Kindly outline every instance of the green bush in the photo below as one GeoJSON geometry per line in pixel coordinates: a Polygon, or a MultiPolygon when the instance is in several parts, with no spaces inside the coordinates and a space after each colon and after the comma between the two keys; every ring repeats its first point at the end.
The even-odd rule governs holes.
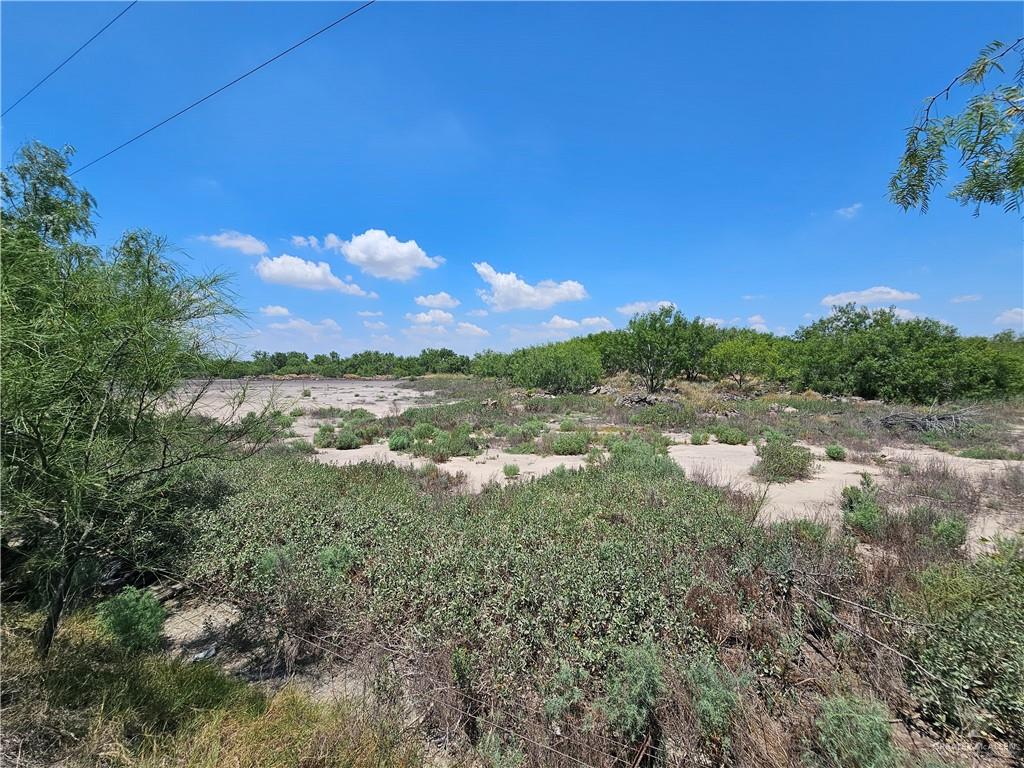
{"type": "Polygon", "coordinates": [[[630,422],[634,424],[648,425],[663,428],[685,427],[693,423],[696,417],[695,411],[691,406],[670,402],[661,402],[641,409],[631,415],[630,422]]]}
{"type": "Polygon", "coordinates": [[[290,417],[296,418],[301,417],[305,415],[305,411],[302,407],[297,407],[292,409],[289,413],[290,417]]]}
{"type": "Polygon", "coordinates": [[[115,596],[102,603],[98,610],[100,622],[122,647],[135,651],[154,650],[160,646],[161,633],[166,614],[164,608],[150,591],[141,591],[133,587],[127,587],[115,596]]]}
{"type": "Polygon", "coordinates": [[[333,443],[334,448],[342,450],[349,450],[358,448],[363,445],[363,441],[356,432],[348,428],[344,428],[336,433],[333,443]]]}
{"type": "Polygon", "coordinates": [[[690,445],[705,445],[709,443],[709,434],[706,432],[695,432],[691,434],[690,441],[690,445]]]}
{"type": "Polygon", "coordinates": [[[826,447],[825,452],[827,459],[834,461],[845,461],[847,454],[845,449],[841,446],[837,444],[831,444],[826,447]]]}
{"type": "Polygon", "coordinates": [[[413,440],[412,436],[409,430],[403,427],[395,430],[390,436],[388,442],[389,449],[393,451],[406,451],[412,446],[413,440]]]}
{"type": "Polygon", "coordinates": [[[753,474],[771,482],[787,482],[799,479],[806,479],[811,476],[814,459],[812,452],[806,448],[795,445],[787,436],[776,433],[770,433],[763,442],[758,445],[756,450],[759,460],[751,470],[753,474]]]}
{"type": "Polygon", "coordinates": [[[642,645],[624,648],[620,653],[618,662],[611,670],[606,680],[606,695],[602,708],[614,733],[629,742],[637,742],[644,736],[652,722],[655,705],[665,689],[661,665],[656,648],[652,642],[642,645]]]}
{"type": "Polygon", "coordinates": [[[413,439],[418,440],[428,440],[433,439],[438,430],[431,424],[424,422],[414,424],[411,434],[413,439]]]}
{"type": "Polygon", "coordinates": [[[587,453],[589,445],[589,434],[586,432],[572,432],[570,433],[559,433],[554,435],[547,446],[551,453],[558,455],[581,455],[587,453]]]}
{"type": "Polygon", "coordinates": [[[573,419],[569,418],[562,420],[559,426],[559,430],[563,432],[572,432],[578,430],[580,425],[577,421],[573,419]]]}
{"type": "Polygon", "coordinates": [[[716,663],[706,659],[700,659],[690,664],[685,673],[693,706],[704,741],[718,752],[728,751],[730,743],[730,734],[734,718],[739,702],[739,690],[740,682],[727,670],[716,663]]]}
{"type": "Polygon", "coordinates": [[[844,524],[853,532],[862,536],[873,539],[881,535],[884,525],[884,514],[877,497],[877,487],[868,474],[864,473],[859,486],[845,486],[841,493],[844,524]]]}
{"type": "Polygon", "coordinates": [[[815,721],[815,738],[818,764],[826,768],[896,768],[899,764],[899,755],[892,741],[892,734],[887,710],[881,703],[871,700],[840,696],[824,699],[821,713],[815,721]]]}
{"type": "Polygon", "coordinates": [[[335,438],[335,427],[329,424],[325,424],[320,426],[314,436],[313,445],[318,448],[328,448],[333,447],[335,438]]]}
{"type": "Polygon", "coordinates": [[[602,374],[600,355],[592,346],[580,340],[573,340],[564,342],[517,350],[509,358],[511,376],[514,383],[520,387],[537,388],[556,394],[567,392],[584,392],[598,382],[602,374]]]}
{"type": "Polygon", "coordinates": [[[968,530],[968,522],[960,515],[951,515],[940,518],[931,527],[931,538],[944,547],[953,550],[959,549],[966,543],[968,530]]]}
{"type": "Polygon", "coordinates": [[[749,437],[743,430],[736,427],[726,425],[714,427],[711,431],[716,437],[718,442],[727,445],[745,445],[749,441],[749,437]]]}
{"type": "Polygon", "coordinates": [[[520,469],[518,465],[514,464],[505,464],[503,468],[503,473],[505,477],[510,479],[518,477],[520,473],[520,469]]]}

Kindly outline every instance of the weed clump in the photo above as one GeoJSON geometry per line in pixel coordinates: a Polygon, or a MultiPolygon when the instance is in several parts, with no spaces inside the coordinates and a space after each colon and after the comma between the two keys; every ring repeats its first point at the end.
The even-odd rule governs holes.
{"type": "Polygon", "coordinates": [[[869,539],[876,539],[882,534],[884,523],[884,514],[878,500],[878,487],[867,473],[864,473],[859,486],[846,486],[841,493],[844,524],[854,533],[869,539]]]}
{"type": "Polygon", "coordinates": [[[816,763],[824,768],[895,768],[899,763],[899,756],[894,745],[886,708],[880,702],[853,697],[836,696],[828,698],[823,702],[821,713],[815,721],[816,763]]]}
{"type": "Polygon", "coordinates": [[[726,425],[716,427],[711,430],[716,437],[718,442],[727,445],[744,445],[748,443],[749,439],[748,435],[741,429],[736,427],[726,425]]]}
{"type": "Polygon", "coordinates": [[[642,645],[625,648],[620,653],[617,663],[610,671],[606,680],[606,696],[601,707],[614,733],[629,742],[634,743],[641,740],[653,723],[655,705],[665,689],[661,664],[656,648],[651,642],[642,645]]]}
{"type": "Polygon", "coordinates": [[[709,434],[706,432],[693,432],[690,438],[690,445],[705,445],[709,443],[709,434]]]}
{"type": "Polygon", "coordinates": [[[552,453],[556,455],[581,455],[586,454],[589,446],[589,441],[590,435],[586,432],[579,431],[577,432],[564,432],[553,435],[549,441],[547,441],[545,447],[552,453]]]}
{"type": "Polygon", "coordinates": [[[770,482],[787,482],[811,477],[814,460],[812,452],[808,449],[794,444],[790,438],[779,433],[769,433],[763,442],[757,446],[756,452],[760,459],[752,469],[752,473],[770,482]]]}
{"type": "Polygon", "coordinates": [[[845,449],[841,446],[837,444],[828,445],[825,450],[826,457],[830,460],[835,461],[845,461],[847,454],[845,449]]]}
{"type": "Polygon", "coordinates": [[[98,616],[101,624],[114,638],[118,644],[130,651],[143,651],[154,650],[160,646],[161,633],[166,614],[164,608],[151,592],[138,590],[134,587],[127,587],[115,596],[102,603],[98,610],[98,616]]]}
{"type": "Polygon", "coordinates": [[[520,469],[518,465],[509,463],[511,464],[505,464],[503,468],[503,473],[506,478],[512,479],[518,477],[520,473],[520,469]]]}
{"type": "Polygon", "coordinates": [[[741,681],[718,664],[707,659],[700,659],[689,666],[685,673],[694,711],[703,741],[716,754],[723,755],[728,753],[731,742],[731,733],[740,698],[739,691],[741,681]]]}
{"type": "Polygon", "coordinates": [[[393,451],[405,451],[410,449],[413,443],[413,438],[409,429],[402,427],[393,431],[388,440],[389,449],[393,451]]]}

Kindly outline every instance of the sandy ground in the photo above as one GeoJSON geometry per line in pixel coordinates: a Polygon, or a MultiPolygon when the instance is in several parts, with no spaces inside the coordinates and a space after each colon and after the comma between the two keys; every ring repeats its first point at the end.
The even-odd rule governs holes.
{"type": "MultiPolygon", "coordinates": [[[[209,416],[224,419],[234,416],[239,418],[250,412],[258,411],[272,400],[276,408],[286,413],[297,406],[309,410],[331,406],[345,409],[362,408],[379,417],[400,412],[421,402],[432,394],[400,386],[392,380],[324,379],[295,379],[283,380],[255,379],[244,383],[238,380],[217,380],[211,383],[198,405],[199,412],[209,416]],[[244,390],[244,401],[236,409],[234,402],[244,390]],[[309,398],[301,395],[306,388],[311,392],[309,398]]],[[[183,396],[195,391],[199,382],[189,382],[183,390],[183,396]]]]}

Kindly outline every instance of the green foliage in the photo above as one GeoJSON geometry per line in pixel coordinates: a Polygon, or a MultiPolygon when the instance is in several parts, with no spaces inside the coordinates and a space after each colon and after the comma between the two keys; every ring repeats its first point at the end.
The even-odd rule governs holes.
{"type": "Polygon", "coordinates": [[[719,378],[729,378],[741,389],[753,378],[768,378],[774,375],[779,365],[779,353],[776,343],[770,335],[748,330],[734,331],[730,336],[713,347],[709,355],[709,367],[719,378]]]}
{"type": "Polygon", "coordinates": [[[510,356],[509,365],[512,381],[518,386],[541,389],[555,394],[562,393],[584,392],[598,382],[602,373],[600,356],[591,346],[578,339],[518,350],[510,356]]]}
{"type": "Polygon", "coordinates": [[[932,525],[930,531],[932,539],[948,549],[955,550],[960,548],[966,543],[968,531],[968,522],[960,515],[950,515],[941,518],[932,525]]]}
{"type": "Polygon", "coordinates": [[[570,432],[578,430],[580,427],[579,423],[573,419],[563,419],[559,426],[559,430],[565,432],[570,432]]]}
{"type": "Polygon", "coordinates": [[[706,432],[693,432],[690,437],[690,444],[695,445],[705,445],[709,443],[709,434],[706,432]]]}
{"type": "Polygon", "coordinates": [[[720,665],[705,658],[700,658],[692,663],[685,672],[693,706],[704,742],[718,752],[728,752],[731,740],[730,736],[740,699],[739,690],[742,682],[720,665]]]}
{"type": "Polygon", "coordinates": [[[831,444],[826,447],[825,452],[827,459],[834,461],[845,461],[847,454],[845,448],[837,444],[831,444]]]}
{"type": "Polygon", "coordinates": [[[836,696],[824,700],[821,713],[815,721],[816,763],[824,768],[896,768],[900,763],[898,753],[892,741],[892,734],[887,710],[880,702],[861,698],[836,696]]]}
{"type": "Polygon", "coordinates": [[[716,426],[711,429],[711,433],[715,435],[719,443],[730,445],[745,445],[749,440],[748,436],[741,428],[725,425],[720,426],[716,426]]]}
{"type": "Polygon", "coordinates": [[[545,447],[552,453],[556,455],[582,455],[586,453],[589,447],[589,433],[584,431],[578,431],[576,432],[565,432],[552,435],[550,441],[547,442],[545,447]]]}
{"type": "Polygon", "coordinates": [[[885,517],[878,500],[878,488],[869,475],[864,472],[859,486],[845,486],[841,493],[843,516],[844,524],[853,532],[869,539],[873,539],[879,537],[883,531],[885,517]]]}
{"type": "Polygon", "coordinates": [[[755,448],[759,459],[752,469],[751,473],[771,482],[788,482],[799,479],[808,479],[811,475],[814,462],[813,454],[809,449],[795,445],[789,437],[778,433],[769,433],[763,441],[755,448]]]}
{"type": "Polygon", "coordinates": [[[414,440],[429,440],[433,438],[437,432],[437,430],[431,423],[421,422],[414,425],[411,435],[414,440]]]}
{"type": "Polygon", "coordinates": [[[961,450],[958,455],[964,458],[984,460],[1019,461],[1024,460],[1024,453],[1018,451],[996,446],[982,446],[961,450]]]}
{"type": "Polygon", "coordinates": [[[333,444],[334,448],[342,450],[349,450],[358,448],[363,445],[363,441],[357,433],[351,429],[345,428],[337,432],[334,437],[333,444]]]}
{"type": "Polygon", "coordinates": [[[514,464],[505,464],[503,467],[503,473],[505,477],[510,479],[518,477],[520,473],[520,469],[518,465],[514,464]]]}
{"type": "Polygon", "coordinates": [[[652,723],[655,705],[664,691],[661,662],[655,644],[648,642],[644,644],[624,648],[606,678],[606,694],[602,707],[613,733],[629,742],[636,742],[642,739],[652,723]]]}
{"type": "Polygon", "coordinates": [[[998,542],[995,551],[968,563],[955,562],[927,569],[919,576],[919,588],[907,595],[905,612],[920,625],[907,638],[904,649],[921,667],[908,666],[905,674],[922,703],[922,710],[927,719],[940,729],[958,729],[996,737],[1020,739],[1024,732],[1024,540],[1019,536],[998,542]]]}
{"type": "Polygon", "coordinates": [[[305,415],[305,410],[301,407],[294,407],[289,413],[290,417],[296,418],[301,417],[305,415]]]}
{"type": "Polygon", "coordinates": [[[654,426],[664,429],[688,426],[694,422],[696,415],[692,406],[670,402],[660,402],[651,406],[639,409],[630,416],[631,423],[654,426]]]}
{"type": "Polygon", "coordinates": [[[156,650],[160,644],[162,628],[166,615],[164,608],[150,591],[141,591],[133,587],[128,587],[99,606],[98,615],[100,622],[122,647],[132,651],[156,650]]]}
{"type": "Polygon", "coordinates": [[[413,443],[413,436],[408,428],[401,427],[392,432],[388,440],[389,449],[393,451],[405,451],[410,449],[413,443]]]}
{"type": "Polygon", "coordinates": [[[311,390],[308,388],[304,388],[302,391],[301,396],[305,398],[311,397],[311,390]]]}
{"type": "Polygon", "coordinates": [[[479,450],[479,445],[471,435],[471,428],[467,425],[462,425],[450,432],[441,430],[434,430],[432,438],[415,440],[411,449],[414,455],[425,457],[436,463],[442,463],[455,456],[472,456],[477,454],[479,450]]]}
{"type": "Polygon", "coordinates": [[[336,434],[336,430],[334,426],[329,424],[322,424],[314,435],[313,444],[316,448],[329,448],[334,447],[334,443],[336,434]]]}
{"type": "Polygon", "coordinates": [[[973,205],[976,216],[983,204],[1001,205],[1008,211],[1020,212],[1024,191],[1024,143],[1020,105],[1024,95],[1024,60],[1022,40],[1008,46],[997,40],[982,50],[977,60],[942,91],[928,100],[922,114],[908,131],[904,153],[889,186],[890,199],[905,210],[915,207],[927,212],[932,191],[945,180],[948,168],[947,154],[955,155],[967,175],[950,190],[949,196],[964,205],[973,205]],[[1011,81],[971,96],[959,115],[938,115],[938,108],[956,87],[976,88],[983,85],[987,76],[1004,73],[1004,63],[1015,73],[1011,81]],[[1008,63],[1000,60],[1008,54],[1013,54],[1008,63]]]}

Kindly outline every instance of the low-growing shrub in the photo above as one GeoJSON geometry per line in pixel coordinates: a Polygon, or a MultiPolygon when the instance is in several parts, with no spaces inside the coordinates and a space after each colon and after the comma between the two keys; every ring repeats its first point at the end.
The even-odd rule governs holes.
{"type": "Polygon", "coordinates": [[[968,523],[961,515],[949,515],[941,518],[931,525],[931,539],[947,549],[955,550],[960,548],[966,543],[968,530],[968,523]]]}
{"type": "Polygon", "coordinates": [[[999,447],[983,447],[966,448],[960,452],[959,456],[966,458],[984,460],[1003,460],[1007,461],[1024,459],[1024,453],[1010,449],[999,447]]]}
{"type": "Polygon", "coordinates": [[[587,453],[589,445],[589,434],[581,431],[580,432],[560,433],[553,435],[546,445],[546,448],[552,453],[556,455],[581,455],[587,453]]]}
{"type": "Polygon", "coordinates": [[[711,660],[702,658],[692,663],[685,672],[693,707],[703,740],[715,752],[720,754],[728,752],[730,744],[730,735],[735,715],[739,702],[739,692],[740,682],[730,672],[711,660]]]}
{"type": "Polygon", "coordinates": [[[844,524],[855,533],[868,538],[877,538],[882,532],[884,521],[884,514],[878,500],[878,488],[869,475],[864,473],[859,486],[846,486],[841,493],[844,524]]]}
{"type": "Polygon", "coordinates": [[[429,440],[433,438],[438,431],[432,424],[424,422],[416,423],[412,429],[411,435],[414,440],[429,440]]]}
{"type": "Polygon", "coordinates": [[[692,406],[671,402],[660,402],[638,410],[630,416],[630,422],[634,424],[648,425],[663,428],[684,427],[693,423],[696,417],[695,411],[692,406]]]}
{"type": "Polygon", "coordinates": [[[407,428],[402,427],[393,431],[388,440],[389,449],[393,451],[406,451],[413,445],[413,439],[411,433],[407,428]]]}
{"type": "Polygon", "coordinates": [[[161,633],[166,614],[164,608],[151,592],[139,590],[134,587],[127,587],[115,596],[102,603],[98,610],[100,622],[122,647],[134,651],[154,650],[160,646],[161,633]]]}
{"type": "Polygon", "coordinates": [[[567,419],[562,420],[559,426],[559,430],[563,432],[570,432],[578,430],[580,426],[576,420],[567,418],[567,419]]]}
{"type": "Polygon", "coordinates": [[[518,465],[514,464],[505,464],[503,468],[503,473],[505,477],[510,479],[518,477],[520,473],[520,469],[518,465]]]}
{"type": "Polygon", "coordinates": [[[659,659],[656,646],[652,643],[625,648],[620,652],[618,662],[611,670],[606,680],[606,695],[602,708],[614,733],[629,742],[637,742],[644,736],[652,722],[655,705],[664,691],[661,663],[659,659]]]}
{"type": "Polygon", "coordinates": [[[831,444],[826,447],[825,452],[827,459],[834,461],[845,461],[847,454],[845,449],[841,446],[837,444],[831,444]]]}
{"type": "Polygon", "coordinates": [[[749,440],[748,435],[740,428],[725,425],[716,427],[711,430],[716,437],[718,442],[727,445],[745,445],[749,440]]]}
{"type": "Polygon", "coordinates": [[[695,445],[705,445],[709,443],[709,434],[706,432],[696,432],[691,435],[690,440],[690,444],[695,445]]]}
{"type": "Polygon", "coordinates": [[[334,448],[342,450],[349,450],[358,448],[363,445],[363,441],[355,431],[346,428],[337,432],[334,437],[333,444],[334,448]]]}
{"type": "Polygon", "coordinates": [[[892,733],[886,708],[880,702],[852,697],[835,696],[824,700],[821,713],[815,721],[816,763],[824,768],[896,768],[899,764],[899,756],[892,740],[892,733]]]}
{"type": "Polygon", "coordinates": [[[336,431],[334,426],[329,424],[325,424],[320,426],[314,436],[313,445],[318,448],[329,448],[334,446],[335,436],[336,431]]]}
{"type": "Polygon", "coordinates": [[[302,407],[297,407],[292,409],[289,413],[290,417],[296,418],[301,417],[305,415],[305,411],[302,407]]]}
{"type": "Polygon", "coordinates": [[[305,398],[311,397],[311,390],[308,388],[306,388],[302,390],[301,396],[305,398]]]}
{"type": "Polygon", "coordinates": [[[753,474],[771,482],[788,482],[799,479],[806,479],[811,476],[814,459],[812,452],[808,449],[794,444],[787,436],[776,433],[770,433],[763,442],[757,446],[756,450],[759,460],[751,470],[753,474]]]}

